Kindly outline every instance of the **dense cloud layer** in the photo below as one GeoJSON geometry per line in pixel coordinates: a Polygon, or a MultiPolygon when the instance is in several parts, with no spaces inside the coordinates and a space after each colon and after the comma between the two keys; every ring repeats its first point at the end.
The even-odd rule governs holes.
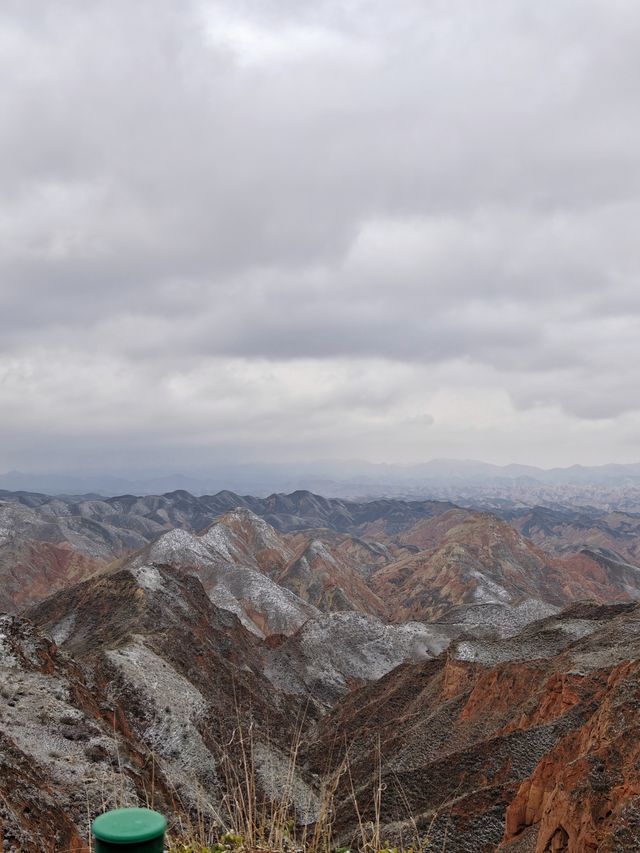
{"type": "Polygon", "coordinates": [[[407,0],[392,4],[378,0],[175,2],[167,0],[8,2],[0,10],[0,467],[191,465],[223,459],[353,457],[410,462],[447,454],[550,464],[637,459],[640,418],[640,242],[636,236],[640,207],[640,6],[632,0],[564,0],[544,5],[515,0],[407,0]]]}

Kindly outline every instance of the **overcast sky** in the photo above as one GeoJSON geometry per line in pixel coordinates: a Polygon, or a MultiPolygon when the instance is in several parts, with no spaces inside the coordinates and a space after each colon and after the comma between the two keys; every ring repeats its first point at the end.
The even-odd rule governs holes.
{"type": "Polygon", "coordinates": [[[635,0],[259,0],[200,2],[168,0],[4,0],[0,5],[0,471],[159,468],[171,473],[221,461],[347,459],[411,463],[446,456],[544,465],[640,461],[640,4],[635,0]]]}

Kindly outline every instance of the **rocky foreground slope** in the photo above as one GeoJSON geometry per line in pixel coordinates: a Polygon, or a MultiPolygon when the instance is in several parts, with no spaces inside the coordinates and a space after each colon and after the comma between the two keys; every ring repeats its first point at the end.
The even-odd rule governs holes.
{"type": "Polygon", "coordinates": [[[300,705],[284,692],[275,690],[263,674],[262,650],[234,616],[212,605],[199,581],[189,575],[146,567],[133,572],[119,571],[59,593],[22,617],[3,616],[0,622],[0,688],[4,700],[1,711],[0,835],[7,850],[40,851],[84,850],[88,835],[88,816],[116,804],[155,803],[160,809],[187,822],[202,819],[213,823],[220,808],[227,763],[238,764],[236,732],[242,727],[253,732],[259,773],[269,774],[269,767],[286,761],[287,747],[295,732],[300,705]]]}
{"type": "MultiPolygon", "coordinates": [[[[147,566],[119,570],[55,595],[21,617],[0,618],[0,793],[0,834],[7,850],[36,851],[85,850],[89,815],[115,803],[151,802],[176,821],[216,823],[224,809],[224,797],[234,779],[228,769],[242,766],[241,743],[249,744],[257,797],[271,800],[289,789],[298,822],[314,823],[326,780],[335,775],[334,826],[336,844],[357,845],[360,832],[353,796],[365,824],[376,819],[376,792],[380,788],[381,840],[393,844],[462,853],[497,851],[591,853],[637,850],[640,827],[640,604],[577,605],[522,626],[490,631],[455,610],[450,621],[422,627],[422,637],[407,636],[422,645],[415,661],[384,667],[385,638],[341,625],[346,653],[333,661],[327,637],[323,620],[276,644],[247,631],[235,616],[212,605],[198,579],[175,570],[147,566]],[[328,713],[305,678],[315,682],[334,703],[328,713]],[[300,743],[294,770],[290,767],[291,743],[300,743]],[[350,691],[331,689],[339,676],[350,691]],[[365,682],[367,671],[380,679],[365,682]]],[[[361,619],[361,615],[346,613],[322,618],[361,619]]]]}

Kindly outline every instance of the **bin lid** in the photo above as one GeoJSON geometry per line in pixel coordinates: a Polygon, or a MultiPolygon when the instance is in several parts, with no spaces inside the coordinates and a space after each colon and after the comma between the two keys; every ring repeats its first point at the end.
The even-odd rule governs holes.
{"type": "Polygon", "coordinates": [[[124,844],[147,841],[161,837],[167,826],[166,818],[153,810],[145,808],[123,808],[107,812],[100,815],[93,821],[92,830],[95,837],[100,841],[113,842],[124,844]]]}

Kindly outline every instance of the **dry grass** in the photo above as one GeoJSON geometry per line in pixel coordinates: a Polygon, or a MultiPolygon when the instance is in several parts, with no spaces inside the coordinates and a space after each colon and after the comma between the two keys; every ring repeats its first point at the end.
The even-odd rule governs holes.
{"type": "Polygon", "coordinates": [[[382,812],[384,792],[382,760],[379,739],[375,753],[372,783],[373,797],[367,804],[373,811],[373,818],[366,821],[356,790],[348,753],[335,769],[318,781],[316,806],[313,821],[302,820],[296,805],[295,786],[300,773],[299,760],[304,720],[299,720],[277,799],[269,798],[261,790],[253,729],[244,730],[239,725],[229,746],[235,749],[224,754],[222,766],[225,792],[216,814],[215,826],[206,828],[204,820],[196,821],[196,826],[183,826],[178,833],[174,832],[170,840],[169,853],[240,853],[266,851],[283,853],[373,853],[434,853],[428,835],[421,837],[405,797],[408,822],[412,828],[408,845],[391,846],[383,839],[382,812]],[[344,796],[345,789],[352,802],[357,826],[352,847],[340,847],[337,843],[335,828],[336,807],[344,796]]]}
{"type": "MultiPolygon", "coordinates": [[[[236,724],[231,737],[225,744],[220,762],[221,796],[215,797],[203,789],[195,810],[186,806],[176,789],[170,789],[174,814],[178,816],[169,832],[167,853],[304,853],[436,853],[429,837],[438,813],[434,814],[426,834],[420,833],[399,782],[393,786],[404,804],[405,818],[410,828],[406,842],[393,847],[384,839],[382,815],[385,790],[381,744],[379,735],[373,751],[371,784],[356,789],[348,748],[335,768],[314,782],[315,806],[312,819],[302,814],[296,795],[296,788],[304,774],[300,765],[300,756],[306,720],[306,708],[295,722],[291,748],[286,758],[286,769],[278,780],[278,796],[268,796],[260,778],[259,748],[252,723],[244,724],[236,702],[236,724]],[[338,845],[345,840],[336,836],[336,810],[349,799],[353,808],[355,829],[348,847],[338,845]]],[[[113,792],[103,804],[105,809],[130,805],[125,795],[122,766],[114,718],[114,739],[116,746],[118,774],[113,773],[113,792]]],[[[146,796],[146,804],[150,809],[156,806],[155,776],[156,766],[155,755],[150,754],[152,785],[146,796]]],[[[327,755],[328,765],[333,766],[333,755],[327,755]]],[[[439,853],[445,853],[446,840],[439,853]]],[[[272,751],[279,752],[275,743],[272,751]]]]}

